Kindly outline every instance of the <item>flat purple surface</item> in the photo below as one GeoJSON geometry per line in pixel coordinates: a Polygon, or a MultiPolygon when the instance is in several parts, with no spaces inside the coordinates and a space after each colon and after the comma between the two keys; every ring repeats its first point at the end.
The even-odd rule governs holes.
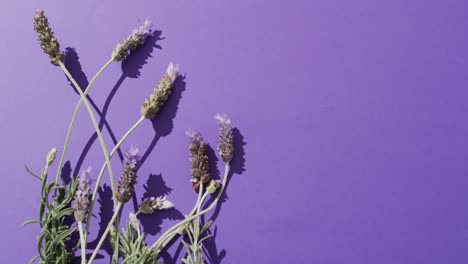
{"type": "MultiPolygon", "coordinates": [[[[217,127],[213,119],[214,113],[225,112],[231,116],[243,149],[237,152],[234,171],[227,190],[227,198],[215,221],[217,236],[210,244],[213,263],[315,263],[410,264],[468,263],[468,257],[468,55],[468,3],[464,1],[339,1],[321,0],[273,1],[269,0],[205,1],[52,1],[28,1],[0,1],[0,84],[3,94],[0,100],[1,192],[1,218],[0,259],[9,263],[26,263],[36,253],[35,236],[40,230],[34,226],[20,227],[22,221],[36,217],[39,203],[39,182],[24,171],[23,164],[38,172],[50,148],[56,146],[61,150],[74,106],[79,98],[59,68],[51,66],[37,43],[32,24],[35,9],[44,9],[63,48],[69,47],[67,64],[83,85],[108,60],[113,49],[145,17],[153,20],[162,40],[153,39],[135,54],[135,58],[126,64],[115,63],[97,81],[90,94],[98,109],[103,110],[108,127],[104,127],[107,147],[114,146],[108,128],[118,139],[139,117],[139,106],[156,84],[170,61],[178,62],[185,77],[158,120],[144,123],[124,145],[124,149],[134,144],[149,155],[140,171],[136,199],[141,200],[147,184],[156,193],[167,193],[179,210],[143,220],[146,231],[154,235],[164,231],[191,208],[196,197],[189,184],[188,139],[183,132],[190,126],[200,131],[214,149],[217,142],[217,127]],[[151,50],[145,64],[138,69],[151,50]]],[[[95,176],[104,160],[84,106],[80,112],[67,157],[73,172],[79,167],[93,166],[95,176]]],[[[117,175],[121,172],[119,157],[112,161],[117,175]]],[[[95,219],[91,235],[93,241],[99,227],[95,219]]],[[[130,202],[124,207],[124,217],[134,206],[130,202]]],[[[178,251],[176,243],[170,252],[178,251]]],[[[51,174],[58,169],[54,163],[51,174]]]]}

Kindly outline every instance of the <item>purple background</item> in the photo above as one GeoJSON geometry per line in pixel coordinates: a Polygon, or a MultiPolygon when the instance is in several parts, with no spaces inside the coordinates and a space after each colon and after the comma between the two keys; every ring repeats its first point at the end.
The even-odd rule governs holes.
{"type": "MultiPolygon", "coordinates": [[[[211,116],[219,112],[229,113],[243,140],[243,153],[237,153],[234,172],[227,190],[227,198],[216,220],[217,232],[215,253],[225,263],[468,263],[468,162],[468,117],[468,52],[466,1],[349,1],[311,0],[152,1],[85,1],[1,1],[0,6],[0,64],[2,96],[0,100],[1,148],[1,260],[25,264],[35,253],[36,226],[20,227],[24,220],[36,217],[39,199],[39,183],[24,172],[23,163],[38,172],[50,147],[62,147],[77,96],[58,67],[53,67],[38,46],[32,24],[35,8],[44,9],[63,48],[74,48],[88,80],[108,60],[114,47],[145,17],[152,19],[163,40],[152,39],[127,65],[113,64],[97,82],[90,94],[99,109],[108,108],[105,119],[118,139],[139,118],[139,106],[156,84],[170,60],[180,64],[185,79],[177,85],[176,95],[155,123],[145,122],[123,147],[137,144],[143,152],[153,148],[139,173],[138,202],[143,196],[148,177],[152,174],[150,183],[159,192],[167,191],[181,213],[188,213],[197,197],[189,185],[188,140],[183,132],[190,126],[200,131],[214,148],[217,141],[217,127],[211,116]],[[152,48],[151,56],[138,73],[135,69],[152,48]]],[[[67,158],[74,169],[94,131],[84,107],[80,113],[67,158]]],[[[144,220],[145,230],[154,234],[169,227],[180,214],[175,211],[144,220]]],[[[93,166],[95,174],[104,160],[98,141],[93,141],[80,167],[93,166]]],[[[81,72],[70,52],[66,63],[75,74],[81,72]]],[[[117,175],[122,171],[116,156],[112,161],[117,175]]],[[[108,131],[104,128],[107,146],[113,147],[108,131]]],[[[91,238],[95,236],[98,226],[94,220],[91,238]]],[[[124,217],[134,207],[129,203],[124,211],[124,217]]]]}

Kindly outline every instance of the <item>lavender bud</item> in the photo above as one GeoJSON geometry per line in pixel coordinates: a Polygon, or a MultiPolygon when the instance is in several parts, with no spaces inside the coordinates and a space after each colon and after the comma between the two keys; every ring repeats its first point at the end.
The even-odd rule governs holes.
{"type": "Polygon", "coordinates": [[[134,29],[130,36],[128,37],[122,42],[117,45],[112,54],[112,58],[117,61],[120,61],[126,58],[131,50],[135,50],[138,46],[144,43],[147,38],[153,34],[152,29],[152,24],[149,19],[146,19],[138,28],[134,29]]]}
{"type": "Polygon", "coordinates": [[[218,114],[214,117],[219,126],[220,131],[219,138],[218,152],[219,152],[222,158],[225,163],[229,163],[232,160],[234,151],[233,135],[231,125],[231,121],[229,117],[225,114],[218,114]]]}
{"type": "Polygon", "coordinates": [[[37,33],[40,44],[42,49],[45,53],[49,55],[50,62],[54,65],[58,66],[62,61],[63,63],[65,57],[64,53],[60,50],[60,46],[57,40],[54,36],[54,34],[49,25],[48,19],[45,15],[43,10],[37,10],[34,19],[34,29],[37,33]]]}
{"type": "Polygon", "coordinates": [[[141,107],[141,113],[145,118],[150,119],[154,118],[162,106],[164,105],[173,89],[175,79],[177,78],[179,71],[179,67],[171,62],[168,67],[165,74],[159,82],[157,87],[155,88],[153,92],[144,102],[141,107]]]}
{"type": "Polygon", "coordinates": [[[207,155],[207,151],[208,145],[203,142],[203,138],[200,133],[197,132],[190,128],[186,133],[189,137],[191,141],[190,145],[189,145],[191,166],[192,186],[197,192],[200,184],[204,184],[209,182],[211,178],[210,175],[209,163],[209,159],[207,155]]]}
{"type": "Polygon", "coordinates": [[[46,159],[47,166],[50,166],[56,158],[57,154],[57,148],[52,148],[54,149],[50,150],[47,156],[47,161],[46,159]]]}
{"type": "Polygon", "coordinates": [[[139,211],[144,214],[153,214],[155,211],[160,210],[169,209],[174,207],[174,205],[171,201],[167,200],[166,196],[161,196],[159,197],[153,197],[145,198],[141,203],[139,211]]]}
{"type": "Polygon", "coordinates": [[[211,180],[211,181],[208,187],[207,188],[207,192],[211,194],[215,193],[217,189],[221,186],[220,180],[211,180]]]}
{"type": "Polygon", "coordinates": [[[91,181],[90,177],[91,167],[88,167],[88,169],[82,171],[80,176],[78,185],[74,200],[72,203],[72,207],[74,210],[74,217],[77,222],[81,222],[84,220],[89,204],[89,199],[91,191],[90,188],[91,181]]]}
{"type": "Polygon", "coordinates": [[[141,157],[138,153],[138,149],[132,146],[124,155],[123,168],[123,172],[118,182],[116,193],[116,199],[123,204],[127,202],[131,199],[133,195],[137,177],[136,173],[137,171],[137,166],[136,166],[139,161],[141,157]]]}

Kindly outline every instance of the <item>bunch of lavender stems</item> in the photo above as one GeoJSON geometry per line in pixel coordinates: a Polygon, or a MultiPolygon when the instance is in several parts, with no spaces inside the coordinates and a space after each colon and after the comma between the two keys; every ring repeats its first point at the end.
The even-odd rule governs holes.
{"type": "MultiPolygon", "coordinates": [[[[42,49],[48,55],[52,64],[60,67],[66,75],[80,95],[80,99],[76,105],[68,130],[56,177],[54,182],[57,187],[60,176],[78,112],[84,102],[101,145],[105,160],[100,170],[91,197],[89,183],[85,176],[80,177],[80,182],[73,206],[79,231],[81,250],[81,264],[92,263],[111,229],[114,224],[118,233],[119,222],[118,217],[120,210],[133,194],[138,160],[134,157],[134,162],[124,162],[124,172],[119,181],[119,187],[115,186],[113,170],[110,159],[121,146],[131,133],[137,129],[145,119],[153,119],[168,98],[178,74],[178,67],[170,64],[165,74],[154,91],[143,104],[141,110],[141,116],[136,122],[122,137],[109,153],[90,104],[86,96],[97,79],[112,62],[124,60],[131,50],[137,49],[152,34],[151,23],[147,20],[114,49],[110,60],[105,63],[92,79],[84,91],[81,88],[63,63],[65,54],[60,50],[60,45],[54,36],[43,11],[36,11],[34,27],[37,32],[42,49]],[[98,188],[106,167],[109,173],[113,195],[114,213],[90,258],[86,262],[86,246],[91,219],[98,188]],[[84,219],[86,219],[86,228],[82,228],[84,219]]],[[[198,197],[193,209],[184,220],[169,228],[150,248],[158,252],[162,249],[177,235],[177,230],[195,218],[198,224],[199,217],[213,209],[221,197],[224,190],[229,172],[229,163],[232,158],[233,148],[232,135],[229,117],[218,115],[216,119],[220,125],[220,142],[218,149],[225,163],[225,171],[222,184],[215,199],[206,209],[202,210],[202,206],[208,195],[215,191],[204,191],[204,181],[199,182],[198,189],[198,197]]],[[[112,255],[113,264],[118,261],[119,236],[116,236],[113,257],[112,255]]],[[[50,166],[49,161],[44,171],[50,166]]]]}

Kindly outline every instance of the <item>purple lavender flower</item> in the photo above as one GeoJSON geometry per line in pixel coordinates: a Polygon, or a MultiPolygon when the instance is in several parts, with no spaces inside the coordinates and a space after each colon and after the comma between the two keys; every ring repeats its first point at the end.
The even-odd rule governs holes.
{"type": "Polygon", "coordinates": [[[234,151],[233,136],[231,125],[231,121],[227,114],[218,114],[214,117],[219,126],[220,131],[219,140],[218,151],[220,154],[224,162],[229,163],[232,159],[234,151]]]}
{"type": "Polygon", "coordinates": [[[91,171],[91,167],[89,167],[85,170],[82,170],[81,174],[79,178],[79,181],[74,201],[72,203],[72,207],[74,210],[74,214],[76,222],[81,222],[84,220],[86,212],[88,208],[89,204],[89,199],[91,191],[90,188],[91,180],[90,175],[91,171]]]}
{"type": "Polygon", "coordinates": [[[132,146],[129,150],[126,151],[124,155],[123,167],[123,172],[118,182],[116,193],[116,199],[123,204],[129,201],[133,195],[137,177],[136,173],[137,171],[137,164],[141,158],[139,154],[138,148],[132,146]]]}
{"type": "Polygon", "coordinates": [[[135,168],[141,158],[141,155],[139,155],[139,150],[137,147],[131,146],[124,154],[124,158],[123,165],[124,167],[128,167],[135,168]]]}
{"type": "Polygon", "coordinates": [[[149,19],[146,19],[138,28],[134,29],[130,36],[128,37],[122,42],[117,45],[112,54],[112,58],[117,61],[120,61],[126,58],[131,50],[135,50],[139,45],[143,44],[146,39],[153,34],[152,29],[152,24],[149,19]]]}
{"type": "Polygon", "coordinates": [[[210,176],[209,161],[207,154],[208,145],[203,142],[203,138],[200,133],[195,131],[192,129],[188,129],[186,133],[189,137],[191,141],[190,145],[189,145],[191,166],[192,186],[194,190],[199,190],[200,184],[205,184],[209,182],[211,178],[210,176]]]}

